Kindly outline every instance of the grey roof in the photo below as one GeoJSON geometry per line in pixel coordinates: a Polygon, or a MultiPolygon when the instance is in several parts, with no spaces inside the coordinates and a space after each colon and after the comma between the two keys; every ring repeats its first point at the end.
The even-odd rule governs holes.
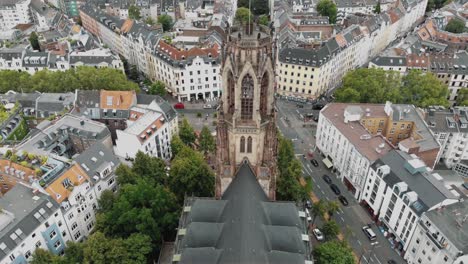
{"type": "Polygon", "coordinates": [[[377,2],[378,1],[372,0],[335,0],[335,1],[337,8],[356,7],[375,6],[377,2]]]}
{"type": "Polygon", "coordinates": [[[449,241],[455,245],[457,249],[462,251],[464,254],[468,254],[468,223],[465,218],[468,214],[468,199],[463,201],[446,206],[443,210],[433,210],[426,213],[426,215],[431,221],[441,232],[447,239],[449,241]]]}
{"type": "Polygon", "coordinates": [[[77,92],[77,96],[75,104],[77,107],[90,108],[99,108],[100,106],[100,91],[98,90],[78,90],[77,92]]]}
{"type": "Polygon", "coordinates": [[[392,189],[394,185],[400,182],[405,182],[408,186],[408,191],[413,191],[417,193],[419,206],[415,206],[417,203],[412,203],[411,208],[419,215],[436,205],[447,199],[457,199],[444,185],[428,172],[417,172],[412,174],[405,168],[405,164],[412,159],[407,153],[400,151],[392,150],[371,165],[375,169],[383,165],[388,165],[391,170],[390,174],[385,176],[383,179],[392,189]]]}
{"type": "Polygon", "coordinates": [[[106,56],[89,56],[77,54],[70,54],[69,56],[69,60],[71,65],[81,62],[86,65],[88,66],[92,65],[96,65],[100,64],[104,62],[108,64],[112,64],[112,61],[117,59],[112,55],[106,56]]]}
{"type": "Polygon", "coordinates": [[[30,107],[35,108],[36,101],[41,95],[42,94],[35,92],[37,93],[18,93],[4,94],[0,94],[0,100],[4,100],[9,102],[12,103],[18,102],[20,103],[22,107],[30,107]]]}
{"type": "Polygon", "coordinates": [[[91,178],[92,182],[96,182],[93,176],[99,175],[100,171],[110,165],[113,171],[117,168],[120,163],[119,159],[114,155],[113,151],[108,148],[100,142],[97,142],[73,159],[74,161],[82,167],[91,178]]]}
{"type": "MultiPolygon", "coordinates": [[[[46,218],[58,210],[59,206],[56,202],[47,195],[40,192],[34,194],[32,189],[21,184],[16,184],[12,189],[5,194],[0,201],[0,208],[9,213],[12,213],[14,217],[12,217],[5,212],[0,212],[0,226],[3,226],[4,221],[12,221],[0,230],[0,244],[4,242],[9,250],[13,250],[23,239],[31,234],[44,220],[46,218]],[[22,233],[16,241],[11,238],[10,235],[18,230],[19,228],[22,233]],[[39,211],[44,212],[43,216],[40,216],[39,211]],[[39,220],[34,216],[39,214],[39,220]]],[[[0,250],[0,261],[6,256],[5,251],[0,250]]]]}
{"type": "Polygon", "coordinates": [[[305,231],[305,223],[299,219],[299,213],[295,204],[287,202],[281,203],[274,203],[270,202],[256,179],[255,175],[247,164],[242,164],[236,176],[225,192],[221,200],[195,200],[186,219],[186,234],[180,242],[180,247],[177,252],[181,254],[181,263],[201,263],[205,264],[214,263],[220,264],[225,263],[304,263],[309,254],[309,246],[302,239],[302,235],[305,231]]]}
{"type": "Polygon", "coordinates": [[[73,104],[75,96],[75,94],[70,92],[71,93],[45,93],[40,96],[37,100],[37,104],[36,109],[38,111],[48,112],[51,113],[56,112],[60,112],[67,108],[71,107],[73,104]]]}
{"type": "Polygon", "coordinates": [[[0,2],[0,6],[9,6],[14,5],[23,1],[19,0],[1,0],[0,2]]]}
{"type": "Polygon", "coordinates": [[[468,133],[468,128],[462,128],[461,123],[467,121],[468,117],[468,108],[464,107],[456,107],[452,110],[450,110],[443,108],[433,106],[429,107],[425,116],[425,120],[428,125],[433,132],[438,133],[458,133],[456,132],[464,133],[468,133]],[[449,126],[449,121],[451,122],[452,119],[455,122],[452,122],[453,126],[449,126]],[[454,119],[455,115],[459,115],[456,122],[454,119]]]}
{"type": "Polygon", "coordinates": [[[379,56],[370,61],[379,66],[389,66],[402,67],[407,65],[406,57],[401,57],[383,56],[379,56]]]}
{"type": "Polygon", "coordinates": [[[1,58],[7,61],[11,61],[14,58],[21,58],[23,53],[23,50],[21,49],[9,49],[4,48],[0,49],[0,58],[1,58]]]}
{"type": "Polygon", "coordinates": [[[279,61],[282,62],[300,65],[307,66],[315,67],[323,65],[327,61],[330,54],[328,48],[325,46],[317,50],[298,48],[286,48],[281,50],[279,54],[279,61]]]}
{"type": "Polygon", "coordinates": [[[23,66],[26,67],[47,67],[48,64],[49,54],[48,52],[34,52],[27,50],[23,58],[23,66]]]}

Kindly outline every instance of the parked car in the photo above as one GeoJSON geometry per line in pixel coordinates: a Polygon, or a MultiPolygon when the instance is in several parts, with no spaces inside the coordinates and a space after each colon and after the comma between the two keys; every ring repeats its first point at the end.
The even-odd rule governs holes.
{"type": "Polygon", "coordinates": [[[325,174],[325,175],[322,176],[323,179],[326,183],[331,184],[332,184],[332,180],[329,176],[325,174]]]}
{"type": "Polygon", "coordinates": [[[362,229],[365,234],[369,239],[371,241],[376,240],[376,235],[371,228],[367,225],[363,227],[362,228],[362,229]]]}
{"type": "Polygon", "coordinates": [[[312,204],[310,200],[306,200],[305,205],[307,209],[311,209],[312,208],[312,204]]]}
{"type": "Polygon", "coordinates": [[[389,264],[397,264],[397,262],[395,260],[391,259],[386,262],[389,264]]]}
{"type": "Polygon", "coordinates": [[[297,104],[297,106],[296,104],[297,108],[301,108],[305,107],[301,104],[297,104]]]}
{"type": "Polygon", "coordinates": [[[185,107],[183,103],[179,102],[179,103],[174,104],[174,108],[177,109],[185,109],[185,107]]]}
{"type": "Polygon", "coordinates": [[[212,107],[212,105],[211,104],[207,104],[202,107],[205,109],[211,109],[212,107]]]}
{"type": "Polygon", "coordinates": [[[318,122],[319,118],[320,117],[316,116],[313,118],[313,121],[318,122]]]}
{"type": "Polygon", "coordinates": [[[311,162],[313,166],[318,167],[319,165],[317,161],[318,160],[312,159],[311,158],[311,162]]]}
{"type": "Polygon", "coordinates": [[[330,187],[333,192],[337,195],[340,195],[341,193],[340,189],[334,184],[330,184],[330,187]]]}
{"type": "Polygon", "coordinates": [[[324,240],[324,236],[322,232],[317,228],[313,229],[312,231],[315,237],[318,241],[322,241],[324,240]]]}
{"type": "Polygon", "coordinates": [[[326,105],[319,103],[317,103],[313,105],[312,108],[312,109],[316,110],[320,110],[326,105]]]}
{"type": "Polygon", "coordinates": [[[347,200],[344,196],[340,195],[338,198],[340,201],[344,206],[348,206],[348,204],[349,204],[347,200]]]}

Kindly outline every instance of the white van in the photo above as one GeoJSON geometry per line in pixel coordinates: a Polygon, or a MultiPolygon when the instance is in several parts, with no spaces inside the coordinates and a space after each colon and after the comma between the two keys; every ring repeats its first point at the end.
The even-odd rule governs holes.
{"type": "Polygon", "coordinates": [[[371,241],[377,240],[376,239],[376,235],[373,231],[369,226],[364,226],[362,229],[363,231],[369,239],[371,241]]]}

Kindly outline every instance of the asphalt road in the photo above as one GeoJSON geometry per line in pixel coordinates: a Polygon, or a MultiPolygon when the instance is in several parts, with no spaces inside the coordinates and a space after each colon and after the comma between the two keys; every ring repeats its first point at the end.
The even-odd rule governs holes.
{"type": "MultiPolygon", "coordinates": [[[[312,105],[305,105],[304,108],[297,108],[296,103],[283,100],[277,100],[278,115],[277,125],[285,137],[293,140],[296,155],[303,164],[303,173],[304,177],[311,177],[313,184],[313,190],[319,199],[328,200],[334,200],[338,198],[331,190],[327,183],[322,179],[322,175],[326,174],[330,176],[335,184],[339,187],[343,196],[347,198],[349,206],[341,206],[340,210],[332,216],[340,226],[342,232],[359,258],[362,255],[361,263],[367,263],[386,264],[388,260],[392,259],[400,263],[406,263],[392,248],[390,244],[374,224],[372,230],[376,233],[378,245],[372,246],[366,235],[362,232],[362,227],[372,222],[368,212],[362,207],[358,203],[348,191],[339,179],[329,170],[322,163],[320,154],[315,151],[313,155],[319,163],[319,167],[314,167],[308,158],[304,159],[302,155],[307,153],[310,149],[314,149],[315,141],[316,123],[312,121],[314,125],[305,128],[303,127],[304,121],[301,119],[300,114],[311,113],[318,114],[318,110],[312,110],[312,105]]],[[[321,221],[317,221],[317,226],[321,227],[321,221]]]]}

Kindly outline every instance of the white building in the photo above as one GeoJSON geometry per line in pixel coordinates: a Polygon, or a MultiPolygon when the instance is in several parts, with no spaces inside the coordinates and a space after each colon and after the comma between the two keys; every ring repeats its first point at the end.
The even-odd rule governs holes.
{"type": "Polygon", "coordinates": [[[66,243],[71,237],[59,206],[50,196],[45,193],[19,183],[0,199],[0,205],[2,209],[0,213],[0,264],[21,263],[25,263],[30,260],[32,255],[36,248],[40,248],[48,250],[57,255],[63,253],[66,243]]]}
{"type": "Polygon", "coordinates": [[[462,201],[427,212],[422,216],[416,227],[415,233],[409,243],[408,250],[405,256],[405,260],[410,264],[427,264],[436,263],[459,264],[468,262],[468,245],[467,247],[468,235],[467,221],[468,213],[468,200],[462,200],[462,201]]]}
{"type": "Polygon", "coordinates": [[[433,210],[441,206],[446,206],[459,201],[455,191],[448,190],[442,182],[440,177],[430,174],[424,163],[413,154],[410,155],[401,151],[394,150],[389,152],[371,165],[367,177],[361,203],[368,207],[370,212],[387,233],[385,233],[387,237],[395,247],[399,251],[403,254],[408,251],[408,245],[413,236],[417,224],[423,213],[433,210]]]}
{"type": "Polygon", "coordinates": [[[12,28],[19,24],[24,24],[31,23],[32,19],[31,20],[31,15],[29,7],[31,0],[8,0],[4,1],[1,1],[0,6],[0,30],[7,30],[12,28]]]}
{"type": "Polygon", "coordinates": [[[357,199],[361,196],[364,189],[366,175],[371,164],[383,156],[393,148],[381,135],[373,136],[365,127],[360,124],[360,120],[364,115],[368,117],[376,115],[380,116],[385,114],[382,106],[374,105],[367,105],[365,110],[357,105],[353,105],[333,103],[328,105],[321,110],[317,127],[316,138],[316,146],[325,158],[324,162],[327,167],[336,169],[338,175],[357,199]]]}
{"type": "Polygon", "coordinates": [[[168,161],[171,157],[170,141],[171,141],[173,135],[177,133],[177,116],[175,113],[170,116],[167,115],[165,111],[161,109],[157,102],[153,101],[150,105],[143,107],[139,106],[131,108],[130,113],[130,117],[127,123],[128,127],[124,130],[117,130],[117,138],[115,146],[116,155],[126,158],[134,158],[138,151],[141,151],[146,154],[160,158],[168,161]]]}

